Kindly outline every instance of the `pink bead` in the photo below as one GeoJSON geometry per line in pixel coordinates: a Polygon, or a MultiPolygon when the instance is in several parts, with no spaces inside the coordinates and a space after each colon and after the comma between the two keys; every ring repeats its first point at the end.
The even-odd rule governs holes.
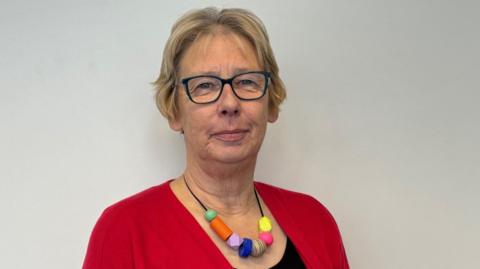
{"type": "Polygon", "coordinates": [[[259,239],[265,242],[267,246],[270,246],[273,242],[273,237],[271,233],[269,232],[261,232],[259,235],[259,239]]]}

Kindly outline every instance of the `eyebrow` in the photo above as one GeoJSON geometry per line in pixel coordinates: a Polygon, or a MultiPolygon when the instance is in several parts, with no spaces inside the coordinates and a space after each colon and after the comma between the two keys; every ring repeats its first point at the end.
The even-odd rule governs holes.
{"type": "MultiPolygon", "coordinates": [[[[252,71],[264,71],[260,69],[262,68],[255,69],[247,68],[236,68],[235,70],[234,68],[233,76],[234,76],[241,73],[252,71]]],[[[215,76],[220,77],[219,72],[215,71],[209,71],[207,72],[199,72],[192,75],[193,76],[200,76],[204,75],[211,76],[215,76]]]]}

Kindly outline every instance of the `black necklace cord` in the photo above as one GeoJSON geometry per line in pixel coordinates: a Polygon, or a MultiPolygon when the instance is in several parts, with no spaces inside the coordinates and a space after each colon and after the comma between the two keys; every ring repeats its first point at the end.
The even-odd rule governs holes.
{"type": "Polygon", "coordinates": [[[197,201],[204,209],[205,211],[209,210],[207,208],[200,200],[192,191],[189,186],[186,179],[185,175],[183,175],[183,177],[185,184],[187,187],[189,191],[192,195],[197,201]]]}
{"type": "Polygon", "coordinates": [[[257,203],[262,217],[264,217],[264,215],[261,204],[259,200],[257,192],[254,186],[254,192],[257,203]]]}
{"type": "MultiPolygon", "coordinates": [[[[187,188],[192,195],[202,207],[205,211],[209,210],[207,208],[193,192],[189,186],[186,179],[185,175],[183,175],[183,177],[185,184],[187,187],[187,188]]],[[[257,191],[256,190],[254,186],[254,192],[257,203],[258,206],[262,217],[264,217],[264,215],[262,207],[258,197],[257,191]]]]}

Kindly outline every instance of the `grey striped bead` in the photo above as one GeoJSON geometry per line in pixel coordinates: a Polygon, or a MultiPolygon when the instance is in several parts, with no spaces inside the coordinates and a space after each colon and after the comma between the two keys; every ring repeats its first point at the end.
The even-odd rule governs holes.
{"type": "Polygon", "coordinates": [[[254,239],[252,243],[252,251],[250,255],[256,257],[260,256],[266,251],[267,247],[266,243],[261,240],[257,239],[254,239]]]}

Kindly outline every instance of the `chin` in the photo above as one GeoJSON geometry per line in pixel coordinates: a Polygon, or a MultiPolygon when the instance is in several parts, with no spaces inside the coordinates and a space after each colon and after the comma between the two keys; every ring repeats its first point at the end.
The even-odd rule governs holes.
{"type": "Polygon", "coordinates": [[[222,149],[217,149],[216,151],[212,152],[211,159],[222,163],[231,164],[242,162],[250,159],[255,160],[258,153],[258,151],[248,150],[244,149],[224,148],[222,149]]]}

